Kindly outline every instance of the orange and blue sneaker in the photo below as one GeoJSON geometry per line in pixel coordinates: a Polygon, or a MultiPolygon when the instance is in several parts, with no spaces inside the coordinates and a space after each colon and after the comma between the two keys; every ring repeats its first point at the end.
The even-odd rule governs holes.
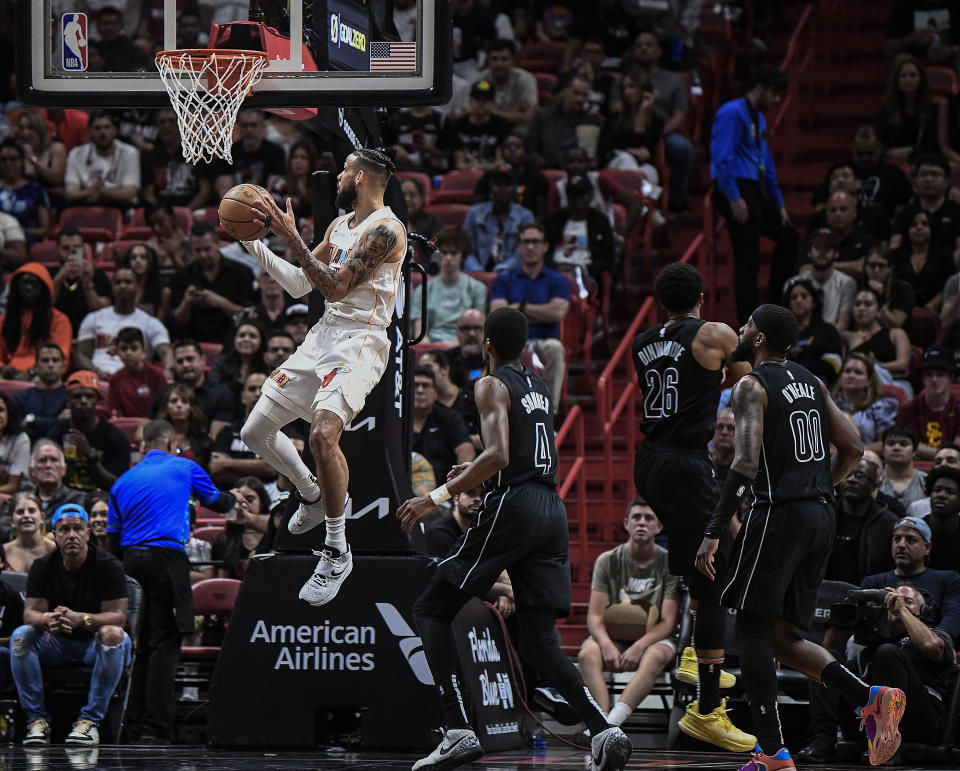
{"type": "Polygon", "coordinates": [[[860,711],[860,728],[866,732],[868,747],[868,755],[871,765],[881,765],[891,758],[897,751],[901,742],[901,735],[897,727],[905,712],[905,693],[897,688],[878,686],[871,686],[869,702],[860,711]]]}
{"type": "Polygon", "coordinates": [[[751,760],[738,771],[782,771],[788,769],[797,769],[787,749],[782,747],[774,756],[769,756],[763,753],[759,745],[756,744],[751,760]]]}

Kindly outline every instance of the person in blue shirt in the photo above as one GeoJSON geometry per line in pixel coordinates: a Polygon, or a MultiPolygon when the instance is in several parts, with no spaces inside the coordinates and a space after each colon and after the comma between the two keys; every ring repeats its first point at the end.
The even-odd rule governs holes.
{"type": "Polygon", "coordinates": [[[474,247],[474,254],[468,257],[463,268],[465,272],[486,271],[502,271],[516,268],[519,263],[518,247],[519,227],[534,221],[534,213],[515,203],[516,191],[516,179],[509,169],[497,169],[490,176],[491,201],[474,204],[466,215],[463,227],[467,230],[474,247]]]}
{"type": "Polygon", "coordinates": [[[143,590],[143,621],[131,687],[130,707],[132,732],[140,743],[169,744],[175,713],[175,677],[182,635],[195,630],[189,560],[185,550],[190,536],[189,501],[194,495],[207,509],[230,516],[238,504],[233,493],[219,491],[204,470],[193,461],[176,455],[175,430],[167,421],[153,420],[143,428],[144,459],[120,476],[110,489],[107,530],[113,552],[122,557],[126,572],[140,583],[143,590]]]}
{"type": "Polygon", "coordinates": [[[766,120],[763,113],[776,108],[783,96],[787,85],[786,76],[776,67],[761,64],[752,76],[750,88],[744,97],[726,103],[718,109],[713,124],[711,142],[711,176],[714,186],[714,205],[727,221],[734,257],[734,288],[738,319],[747,319],[757,304],[757,279],[759,260],[759,239],[762,234],[777,243],[771,259],[768,302],[778,302],[780,289],[788,278],[793,275],[797,256],[798,235],[792,225],[779,188],[774,164],[768,141],[766,120]]]}
{"type": "Polygon", "coordinates": [[[531,222],[522,226],[519,232],[520,268],[502,271],[495,279],[490,292],[491,310],[506,306],[518,309],[527,317],[529,324],[528,339],[532,341],[543,362],[543,379],[551,392],[554,409],[560,400],[565,372],[565,348],[560,339],[560,325],[570,306],[570,280],[563,274],[545,267],[545,255],[549,247],[544,226],[531,222]]]}

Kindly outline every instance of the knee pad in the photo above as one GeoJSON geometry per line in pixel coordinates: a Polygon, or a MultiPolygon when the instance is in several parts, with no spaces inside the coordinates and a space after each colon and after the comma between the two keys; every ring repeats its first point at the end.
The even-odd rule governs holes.
{"type": "Polygon", "coordinates": [[[694,639],[695,647],[700,650],[719,650],[725,647],[727,617],[727,609],[711,601],[700,601],[696,611],[696,619],[694,631],[694,639]]]}

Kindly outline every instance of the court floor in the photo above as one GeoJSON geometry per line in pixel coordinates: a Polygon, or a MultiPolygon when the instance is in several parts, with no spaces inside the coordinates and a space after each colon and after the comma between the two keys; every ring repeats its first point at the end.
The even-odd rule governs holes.
{"type": "MultiPolygon", "coordinates": [[[[0,750],[0,768],[4,771],[15,769],[165,769],[172,771],[204,771],[216,769],[235,771],[266,771],[298,769],[325,771],[336,769],[387,771],[409,769],[419,756],[407,753],[308,752],[226,751],[194,746],[155,747],[113,746],[67,748],[54,745],[44,749],[24,749],[21,745],[0,750]]],[[[634,753],[628,769],[736,770],[747,761],[747,756],[728,753],[669,752],[643,750],[634,753]]],[[[587,762],[586,756],[578,752],[551,748],[537,753],[527,750],[487,755],[480,762],[464,767],[478,771],[511,771],[529,768],[552,769],[584,769],[587,762]]],[[[847,765],[811,766],[822,771],[849,771],[864,767],[847,765]]],[[[926,766],[924,771],[957,771],[949,766],[926,766]]],[[[899,766],[912,771],[915,766],[899,766]]]]}

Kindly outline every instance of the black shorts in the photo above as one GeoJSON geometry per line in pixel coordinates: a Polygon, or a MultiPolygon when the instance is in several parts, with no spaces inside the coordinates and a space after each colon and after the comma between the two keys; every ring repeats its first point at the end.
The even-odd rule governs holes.
{"type": "Polygon", "coordinates": [[[634,481],[639,494],[655,512],[663,525],[668,541],[668,566],[673,575],[686,577],[693,598],[700,600],[718,600],[726,573],[727,558],[733,541],[727,530],[722,538],[714,562],[718,577],[712,582],[698,571],[695,565],[696,555],[704,537],[706,527],[714,512],[719,495],[715,468],[709,457],[695,452],[661,447],[644,442],[637,450],[635,465],[634,481]]]}
{"type": "Polygon", "coordinates": [[[738,535],[731,558],[732,571],[720,599],[727,607],[745,610],[770,619],[783,619],[802,629],[807,629],[815,608],[818,590],[824,578],[835,538],[836,524],[834,512],[825,501],[806,500],[779,504],[755,504],[750,510],[738,535]]]}
{"type": "Polygon", "coordinates": [[[474,525],[469,528],[453,547],[450,555],[438,564],[438,574],[461,589],[478,597],[485,597],[503,570],[508,571],[518,607],[527,606],[553,608],[560,617],[568,614],[571,600],[571,579],[568,546],[568,525],[565,507],[556,490],[539,484],[523,484],[487,494],[474,525]]]}

